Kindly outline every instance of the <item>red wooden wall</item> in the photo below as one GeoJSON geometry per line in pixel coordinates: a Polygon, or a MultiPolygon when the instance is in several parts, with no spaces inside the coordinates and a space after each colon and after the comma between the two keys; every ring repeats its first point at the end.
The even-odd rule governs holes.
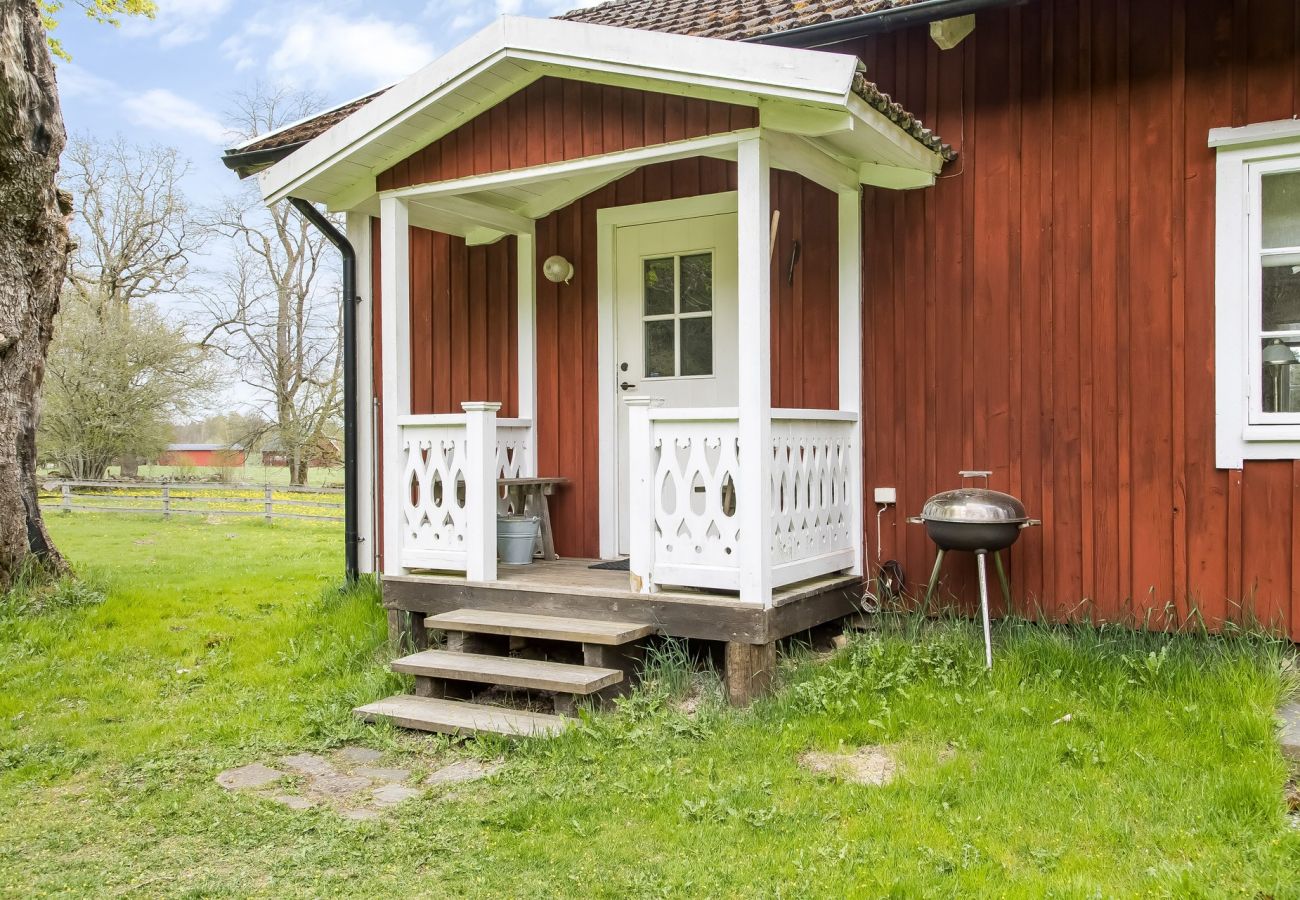
{"type": "Polygon", "coordinates": [[[380,190],[568,160],[758,126],[756,108],[615,87],[583,83],[549,76],[539,79],[376,177],[380,190]]]}
{"type": "MultiPolygon", "coordinates": [[[[1211,623],[1240,617],[1242,603],[1300,640],[1300,462],[1250,462],[1243,471],[1219,471],[1214,465],[1214,155],[1206,146],[1209,128],[1288,118],[1300,113],[1299,20],[1295,0],[1047,0],[979,14],[974,34],[953,51],[938,51],[923,28],[876,37],[846,48],[863,56],[870,76],[962,151],[935,189],[901,194],[869,190],[866,211],[865,341],[866,476],[870,485],[898,486],[900,506],[884,518],[884,556],[900,558],[912,578],[925,578],[934,553],[919,528],[902,523],[932,492],[954,486],[959,468],[992,468],[994,486],[1018,494],[1045,526],[1029,532],[1014,551],[1012,578],[1028,612],[1157,621],[1168,603],[1183,617],[1195,606],[1211,623]]],[[[965,559],[949,569],[970,598],[973,567],[965,559]]],[[[868,547],[875,548],[874,516],[868,516],[868,547]]]]}

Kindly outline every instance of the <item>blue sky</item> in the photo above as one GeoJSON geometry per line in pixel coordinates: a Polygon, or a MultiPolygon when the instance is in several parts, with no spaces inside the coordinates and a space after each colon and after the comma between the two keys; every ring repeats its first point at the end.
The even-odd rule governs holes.
{"type": "Polygon", "coordinates": [[[86,21],[70,3],[57,33],[74,60],[59,65],[59,84],[69,134],[108,137],[122,133],[135,142],[175,145],[195,166],[186,190],[197,203],[210,203],[234,186],[234,177],[219,164],[220,153],[230,142],[223,124],[232,94],[261,80],[310,91],[330,105],[356,97],[413,72],[502,14],[548,16],[584,3],[580,0],[265,0],[159,0],[156,20],[126,20],[116,29],[86,21]]]}
{"type": "MultiPolygon", "coordinates": [[[[502,14],[548,16],[585,3],[579,0],[196,0],[158,0],[155,20],[126,19],[118,29],[89,22],[69,3],[56,33],[73,60],[57,64],[64,118],[71,137],[110,138],[121,134],[134,143],[175,146],[192,166],[183,188],[195,206],[213,206],[240,188],[238,179],[219,162],[223,150],[235,143],[225,124],[233,95],[261,81],[311,92],[326,107],[357,97],[414,72],[502,14]]],[[[266,400],[231,376],[209,410],[264,405],[266,400]]],[[[213,242],[194,260],[197,282],[210,283],[210,272],[221,267],[224,254],[219,242],[213,242]]],[[[158,297],[159,306],[169,314],[188,318],[184,299],[158,297]]]]}

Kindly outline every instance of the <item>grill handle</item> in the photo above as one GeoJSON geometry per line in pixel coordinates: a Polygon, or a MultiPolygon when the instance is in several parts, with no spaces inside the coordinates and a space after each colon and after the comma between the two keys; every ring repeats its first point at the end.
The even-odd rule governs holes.
{"type": "Polygon", "coordinates": [[[1019,525],[1022,530],[1027,528],[1040,526],[1042,525],[1042,521],[1038,519],[1028,519],[1019,525]]]}
{"type": "Polygon", "coordinates": [[[977,478],[983,478],[985,483],[985,487],[988,487],[992,472],[987,470],[962,470],[958,474],[964,484],[966,481],[977,478]]]}

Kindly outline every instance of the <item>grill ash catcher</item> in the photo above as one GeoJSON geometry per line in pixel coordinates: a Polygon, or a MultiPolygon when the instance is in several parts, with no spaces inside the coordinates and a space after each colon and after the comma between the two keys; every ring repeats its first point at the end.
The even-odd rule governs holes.
{"type": "Polygon", "coordinates": [[[1041,520],[1028,518],[1022,502],[1011,495],[988,489],[989,471],[961,471],[962,488],[937,494],[927,499],[920,516],[907,518],[908,523],[924,525],[928,536],[939,547],[925,597],[927,609],[939,578],[944,557],[947,551],[973,552],[976,556],[980,587],[981,607],[987,669],[993,668],[986,557],[992,554],[1006,604],[1011,607],[1011,590],[1000,552],[1015,544],[1024,528],[1041,525],[1041,520]],[[977,478],[984,478],[985,488],[966,487],[966,481],[977,478]]]}

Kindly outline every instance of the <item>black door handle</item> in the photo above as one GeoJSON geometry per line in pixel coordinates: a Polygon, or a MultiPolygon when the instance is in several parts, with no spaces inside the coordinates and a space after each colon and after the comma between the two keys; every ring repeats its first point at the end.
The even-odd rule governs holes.
{"type": "Polygon", "coordinates": [[[623,381],[619,386],[621,390],[626,391],[635,387],[637,385],[623,381]]]}

